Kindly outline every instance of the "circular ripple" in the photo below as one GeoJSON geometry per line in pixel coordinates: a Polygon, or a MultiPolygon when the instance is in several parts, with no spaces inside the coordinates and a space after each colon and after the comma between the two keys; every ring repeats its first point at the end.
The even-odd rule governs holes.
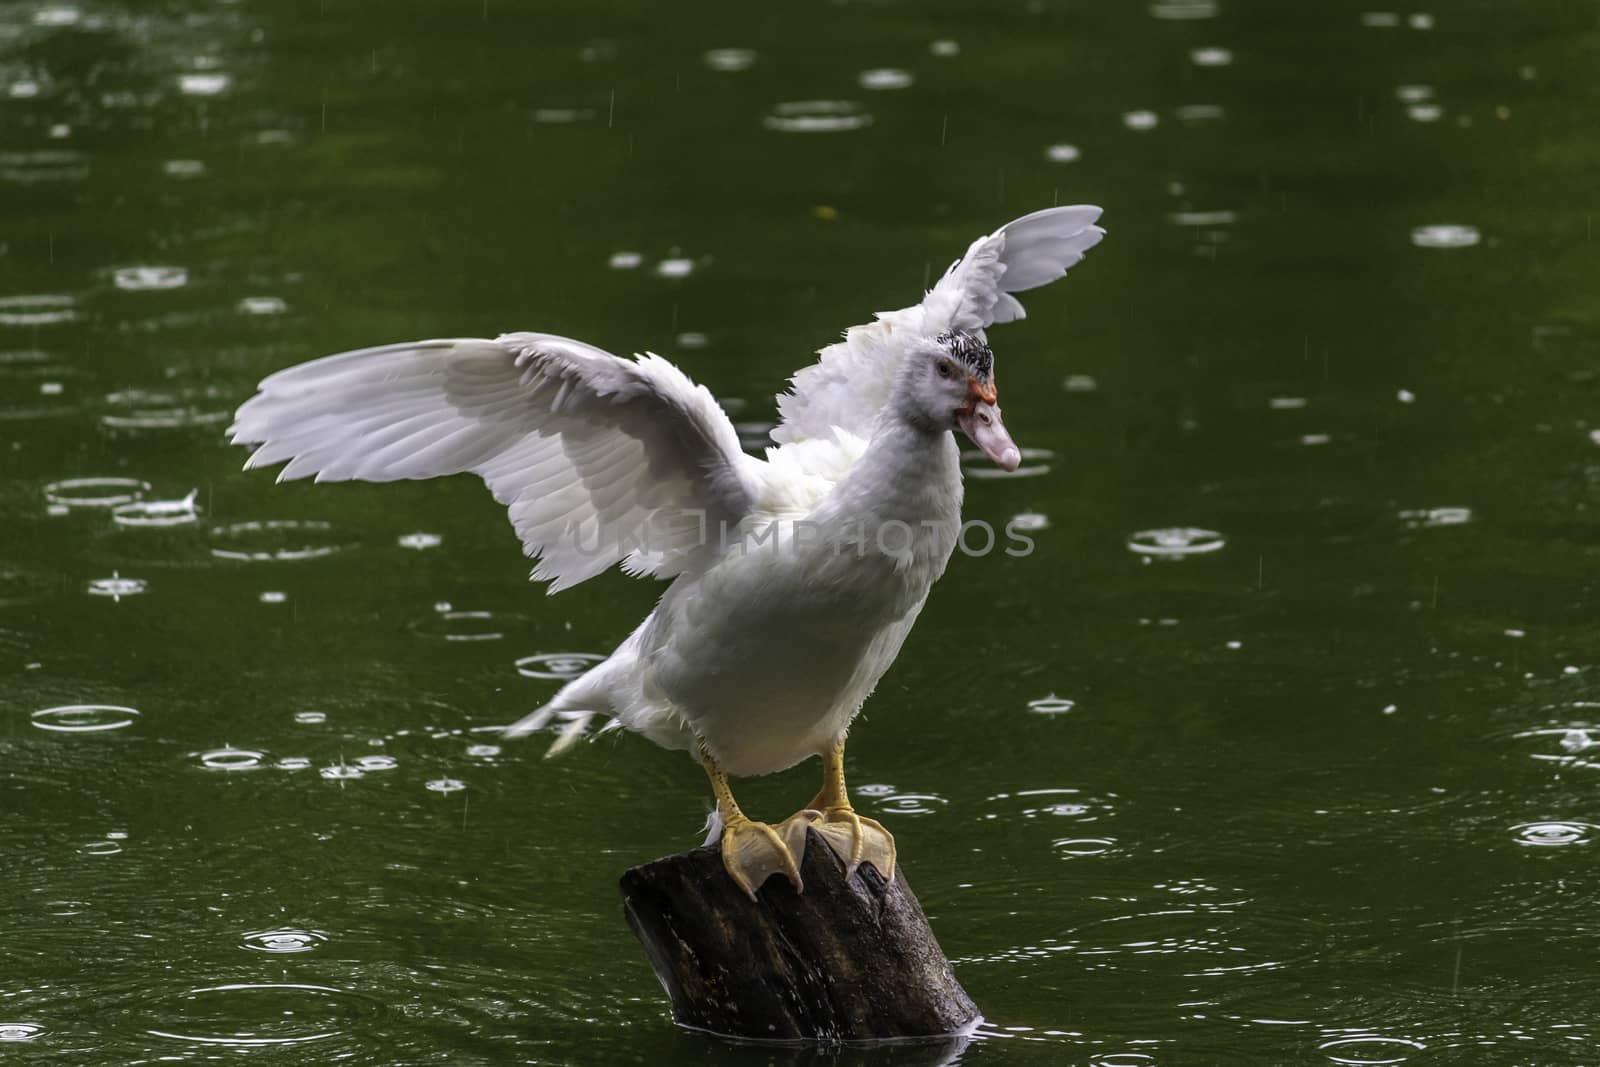
{"type": "Polygon", "coordinates": [[[133,266],[117,269],[112,276],[117,288],[130,291],[163,290],[181,288],[188,283],[188,273],[185,268],[173,266],[133,266]]]}
{"type": "Polygon", "coordinates": [[[137,501],[151,488],[149,483],[137,479],[117,477],[88,477],[62,480],[44,486],[44,495],[47,503],[73,508],[81,507],[112,508],[137,501]]]}
{"type": "Polygon", "coordinates": [[[350,548],[350,544],[338,542],[331,523],[311,520],[260,520],[241,522],[214,527],[211,532],[217,543],[211,549],[211,554],[218,559],[252,562],[297,561],[325,557],[350,548]]]}
{"type": "Polygon", "coordinates": [[[1015,809],[1015,813],[1024,818],[1047,818],[1066,819],[1082,823],[1092,823],[1112,814],[1115,808],[1116,794],[1094,796],[1075,788],[1048,788],[997,794],[986,799],[992,804],[1003,803],[1015,809]]]}
{"type": "Polygon", "coordinates": [[[1398,517],[1409,529],[1429,528],[1467,524],[1473,520],[1472,508],[1459,506],[1448,506],[1424,509],[1406,509],[1399,512],[1398,517]]]}
{"type": "Polygon", "coordinates": [[[33,327],[69,323],[77,318],[76,299],[68,294],[20,294],[0,298],[0,326],[33,327]]]}
{"type": "Polygon", "coordinates": [[[1031,711],[1041,714],[1052,715],[1068,712],[1075,706],[1075,702],[1069,699],[1059,697],[1052,693],[1046,697],[1033,700],[1028,702],[1028,706],[1031,711]]]}
{"type": "Polygon", "coordinates": [[[506,636],[501,622],[518,617],[486,611],[474,611],[456,610],[447,608],[414,623],[411,629],[420,635],[451,642],[476,642],[501,640],[506,636]]]}
{"type": "Polygon", "coordinates": [[[191,524],[198,521],[197,491],[191,491],[187,496],[177,499],[149,501],[134,501],[113,507],[111,513],[113,521],[116,525],[127,527],[164,527],[191,524]]]}
{"type": "Polygon", "coordinates": [[[1041,513],[1025,512],[1014,515],[1007,525],[1007,531],[1036,532],[1048,528],[1050,524],[1047,516],[1041,513]]]}
{"type": "Polygon", "coordinates": [[[876,807],[887,813],[901,816],[934,814],[947,805],[949,800],[935,794],[894,793],[877,798],[876,807]]]}
{"type": "Polygon", "coordinates": [[[81,854],[99,856],[106,856],[118,854],[123,851],[122,846],[115,840],[106,839],[87,842],[77,849],[81,854]]]}
{"type": "Polygon", "coordinates": [[[401,547],[417,550],[423,550],[436,547],[442,544],[443,540],[442,536],[437,534],[419,531],[397,537],[397,544],[401,547]]]}
{"type": "Polygon", "coordinates": [[[1367,1034],[1339,1037],[1323,1043],[1319,1048],[1331,1062],[1352,1067],[1370,1067],[1374,1065],[1391,1065],[1405,1062],[1411,1054],[1426,1049],[1426,1045],[1414,1039],[1367,1034]]]}
{"type": "Polygon", "coordinates": [[[1175,527],[1140,531],[1130,536],[1127,547],[1134,552],[1152,558],[1176,559],[1220,550],[1226,543],[1223,535],[1214,531],[1190,527],[1175,527]]]}
{"type": "Polygon", "coordinates": [[[45,1033],[45,1028],[37,1024],[22,1022],[0,1022],[0,1043],[30,1041],[45,1033]]]}
{"type": "Polygon", "coordinates": [[[205,410],[190,406],[173,406],[135,409],[123,414],[108,413],[101,416],[101,423],[108,428],[120,430],[140,430],[185,428],[215,426],[230,420],[231,412],[224,410],[205,410]]]}
{"type": "Polygon", "coordinates": [[[320,724],[326,722],[327,718],[326,712],[315,710],[307,710],[296,712],[293,717],[294,721],[301,724],[320,724]]]}
{"type": "Polygon", "coordinates": [[[764,119],[764,125],[769,129],[781,132],[806,133],[839,132],[860,129],[872,124],[873,118],[859,103],[843,100],[810,100],[779,103],[764,119]]]}
{"type": "Polygon", "coordinates": [[[276,296],[250,296],[240,300],[236,306],[236,310],[241,314],[253,316],[266,316],[283,314],[289,309],[285,300],[276,296]]]}
{"type": "Polygon", "coordinates": [[[1081,837],[1083,838],[1062,838],[1052,842],[1052,849],[1056,854],[1065,858],[1072,858],[1101,855],[1111,852],[1116,848],[1116,839],[1106,838],[1081,837]]]}
{"type": "Polygon", "coordinates": [[[1481,235],[1477,228],[1469,225],[1453,224],[1438,224],[1418,227],[1411,231],[1410,239],[1412,244],[1418,247],[1436,249],[1451,249],[1475,246],[1481,241],[1481,235]]]}
{"type": "Polygon", "coordinates": [[[364,772],[371,771],[380,771],[393,769],[399,766],[398,760],[391,756],[385,755],[366,755],[355,758],[354,766],[364,772]]]}
{"type": "Polygon", "coordinates": [[[569,680],[579,677],[596,663],[603,661],[606,657],[598,654],[577,652],[573,653],[542,653],[520,658],[515,663],[516,671],[524,677],[553,680],[569,680]]]}
{"type": "Polygon", "coordinates": [[[910,72],[896,68],[876,68],[863,71],[858,77],[858,83],[862,88],[874,91],[898,90],[910,87],[914,82],[914,77],[910,72]]]}
{"type": "Polygon", "coordinates": [[[265,753],[253,750],[225,746],[221,748],[195,754],[205,769],[225,772],[251,770],[264,766],[267,757],[265,753]]]}
{"type": "Polygon", "coordinates": [[[118,601],[122,598],[138,595],[147,591],[149,585],[144,579],[122,577],[115,571],[111,577],[91,580],[87,586],[87,591],[90,595],[108,597],[118,601]]]}
{"type": "Polygon", "coordinates": [[[242,947],[255,951],[279,954],[294,954],[312,951],[328,941],[328,935],[319,931],[310,931],[288,928],[245,933],[241,941],[242,947]]]}
{"type": "Polygon", "coordinates": [[[721,72],[737,72],[747,69],[755,63],[757,56],[756,51],[746,48],[717,48],[705,52],[702,57],[705,64],[713,70],[721,72]]]}
{"type": "Polygon", "coordinates": [[[433,779],[425,783],[425,789],[439,793],[451,793],[466,789],[466,784],[459,780],[451,778],[433,779]]]}
{"type": "Polygon", "coordinates": [[[366,772],[358,766],[341,763],[326,766],[320,769],[319,773],[322,778],[337,780],[345,780],[358,779],[364,777],[366,772]]]}
{"type": "Polygon", "coordinates": [[[243,1047],[308,1043],[339,1036],[345,1027],[360,1019],[380,1016],[383,1009],[376,1001],[332,987],[286,983],[241,983],[202,988],[184,993],[164,1006],[162,1027],[145,1031],[153,1036],[197,1044],[243,1047]]]}
{"type": "Polygon", "coordinates": [[[57,732],[99,732],[121,729],[131,725],[141,714],[135,709],[121,706],[84,704],[59,706],[35,711],[31,717],[33,724],[40,729],[57,732]]]}
{"type": "Polygon", "coordinates": [[[1521,824],[1511,827],[1516,843],[1527,846],[1542,847],[1559,847],[1589,843],[1595,830],[1600,828],[1588,823],[1563,821],[1545,821],[1521,824]]]}

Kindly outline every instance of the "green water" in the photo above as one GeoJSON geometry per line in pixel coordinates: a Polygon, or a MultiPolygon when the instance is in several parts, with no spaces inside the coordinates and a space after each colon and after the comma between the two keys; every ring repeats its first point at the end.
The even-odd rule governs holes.
{"type": "MultiPolygon", "coordinates": [[[[389,341],[534,328],[673,357],[761,434],[782,379],[846,326],[905,303],[977,233],[1057,201],[1102,203],[1109,237],[1066,282],[1031,296],[1028,321],[992,332],[1008,426],[1033,456],[1021,477],[970,481],[969,517],[1044,516],[1031,557],[957,558],[852,736],[848,768],[863,811],[885,821],[946,951],[988,1020],[960,1064],[1582,1063],[1595,1036],[1594,873],[1599,838],[1600,375],[1593,5],[1549,2],[1395,10],[1247,2],[719,5],[176,1],[0,6],[0,1037],[0,1061],[88,1064],[267,1056],[280,1063],[760,1064],[811,1061],[677,1030],[618,909],[623,868],[696,843],[709,798],[692,762],[615,733],[556,762],[493,733],[552,694],[574,653],[607,653],[649,608],[657,588],[613,574],[546,600],[502,515],[477,482],[277,487],[222,442],[228,414],[267,372],[332,351],[389,341]],[[131,478],[147,501],[197,496],[197,521],[119,526],[108,507],[53,505],[49,485],[76,478],[131,478]],[[1141,530],[1214,530],[1220,550],[1157,562],[1129,548],[1141,530]],[[834,131],[787,132],[785,103],[819,100],[834,131]],[[865,70],[907,72],[900,88],[864,88],[865,70]],[[128,712],[37,712],[105,704],[128,712]]],[[[816,764],[738,787],[747,809],[778,818],[815,790],[816,764]]],[[[831,1063],[937,1062],[894,1050],[824,1057],[831,1063]]]]}

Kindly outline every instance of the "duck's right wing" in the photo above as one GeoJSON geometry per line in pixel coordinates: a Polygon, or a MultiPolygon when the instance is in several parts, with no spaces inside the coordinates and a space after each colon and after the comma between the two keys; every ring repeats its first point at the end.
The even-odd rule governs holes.
{"type": "Polygon", "coordinates": [[[631,573],[671,577],[720,550],[719,530],[734,528],[750,509],[759,461],[741,451],[736,431],[714,398],[669,362],[651,354],[625,360],[585,343],[547,334],[514,333],[493,340],[434,340],[347,352],[280,371],[261,382],[258,394],[240,407],[230,431],[234,443],[257,445],[246,469],[288,461],[278,479],[394,481],[470,472],[480,476],[508,511],[527,555],[540,559],[532,576],[559,592],[620,563],[631,573]]]}

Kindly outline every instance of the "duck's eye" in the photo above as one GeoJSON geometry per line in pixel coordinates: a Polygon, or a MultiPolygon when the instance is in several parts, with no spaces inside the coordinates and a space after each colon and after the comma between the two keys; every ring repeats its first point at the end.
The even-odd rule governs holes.
{"type": "Polygon", "coordinates": [[[954,375],[954,369],[952,364],[944,360],[940,360],[937,365],[937,371],[941,378],[949,379],[954,375]]]}

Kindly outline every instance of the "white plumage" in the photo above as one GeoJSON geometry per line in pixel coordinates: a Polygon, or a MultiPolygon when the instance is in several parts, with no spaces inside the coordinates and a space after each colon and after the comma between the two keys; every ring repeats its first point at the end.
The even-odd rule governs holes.
{"type": "Polygon", "coordinates": [[[983,330],[1024,315],[1013,294],[1059,278],[1102,238],[1098,207],[1076,206],[1037,211],[975,241],[919,303],[852,329],[791,380],[765,460],[743,453],[731,421],[706,389],[654,354],[625,360],[578,341],[537,333],[388,345],[331,356],[273,374],[237,412],[232,441],[255,445],[248,469],[286,462],[279,479],[389,481],[474,472],[507,510],[539,579],[558,592],[620,563],[628,572],[675,579],[652,612],[612,655],[507,732],[521,736],[562,720],[561,745],[580,736],[592,715],[607,716],[669,748],[687,749],[732,774],[768,774],[840,744],[850,721],[897,653],[957,541],[962,486],[952,429],[959,426],[999,463],[1014,463],[1015,449],[1000,423],[983,330]]]}

